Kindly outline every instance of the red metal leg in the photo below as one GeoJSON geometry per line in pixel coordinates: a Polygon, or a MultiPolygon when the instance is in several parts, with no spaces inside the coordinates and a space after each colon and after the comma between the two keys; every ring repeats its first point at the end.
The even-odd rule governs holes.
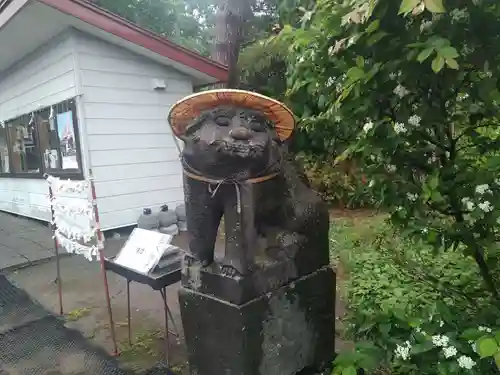
{"type": "Polygon", "coordinates": [[[59,312],[61,316],[64,314],[63,309],[62,285],[62,282],[60,270],[60,264],[59,249],[58,244],[56,238],[54,241],[55,245],[56,259],[56,261],[57,283],[58,291],[59,304],[60,310],[59,312]]]}
{"type": "Polygon", "coordinates": [[[99,250],[100,263],[103,276],[105,292],[106,301],[108,312],[110,328],[111,338],[112,336],[113,346],[114,350],[113,355],[117,356],[119,354],[118,351],[117,343],[116,339],[114,322],[113,318],[111,305],[110,298],[109,288],[106,270],[105,271],[104,256],[103,251],[99,250]]]}

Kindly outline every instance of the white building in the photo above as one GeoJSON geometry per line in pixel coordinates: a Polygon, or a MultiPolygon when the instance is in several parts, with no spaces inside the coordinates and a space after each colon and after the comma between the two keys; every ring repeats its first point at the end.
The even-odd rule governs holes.
{"type": "Polygon", "coordinates": [[[174,44],[84,0],[0,0],[0,210],[46,221],[51,220],[47,197],[48,186],[42,175],[48,173],[63,178],[80,179],[88,177],[90,169],[95,178],[99,214],[103,230],[135,224],[144,207],[157,208],[164,203],[175,206],[183,201],[181,170],[177,150],[166,119],[169,108],[175,102],[193,91],[193,87],[227,80],[226,67],[174,44]]]}

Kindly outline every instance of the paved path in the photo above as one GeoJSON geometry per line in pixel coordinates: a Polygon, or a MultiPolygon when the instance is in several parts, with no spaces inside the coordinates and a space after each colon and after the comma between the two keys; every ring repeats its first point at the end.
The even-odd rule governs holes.
{"type": "Polygon", "coordinates": [[[46,223],[20,217],[6,213],[0,211],[0,270],[9,271],[52,259],[55,255],[51,230],[46,223]]]}

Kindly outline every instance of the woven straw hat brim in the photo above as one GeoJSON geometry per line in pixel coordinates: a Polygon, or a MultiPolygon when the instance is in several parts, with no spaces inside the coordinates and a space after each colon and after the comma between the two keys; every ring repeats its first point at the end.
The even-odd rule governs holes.
{"type": "Polygon", "coordinates": [[[295,126],[295,119],[292,111],[281,102],[260,94],[244,90],[226,89],[217,89],[196,93],[188,96],[173,105],[168,115],[168,120],[173,132],[177,136],[181,136],[185,133],[187,128],[192,121],[205,111],[215,108],[222,105],[228,105],[260,111],[271,121],[275,124],[276,131],[279,138],[284,141],[289,138],[292,133],[295,126]]]}

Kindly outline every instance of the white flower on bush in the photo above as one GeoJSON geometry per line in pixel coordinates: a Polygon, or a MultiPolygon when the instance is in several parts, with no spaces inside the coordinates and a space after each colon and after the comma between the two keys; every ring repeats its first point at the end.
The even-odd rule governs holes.
{"type": "Polygon", "coordinates": [[[389,165],[388,164],[387,169],[390,173],[394,173],[397,169],[395,165],[389,165]]]}
{"type": "Polygon", "coordinates": [[[474,352],[477,352],[476,344],[473,340],[469,340],[468,343],[469,343],[471,347],[474,352]]]}
{"type": "Polygon", "coordinates": [[[471,211],[475,208],[475,204],[474,203],[469,197],[462,198],[462,204],[470,211],[471,211]]]}
{"type": "Polygon", "coordinates": [[[482,195],[486,193],[491,193],[491,192],[490,188],[488,184],[483,184],[476,186],[475,191],[478,194],[482,195]]]}
{"type": "Polygon", "coordinates": [[[436,335],[432,336],[432,341],[435,346],[440,347],[447,347],[449,342],[449,338],[447,336],[443,335],[436,335]]]}
{"type": "Polygon", "coordinates": [[[457,96],[457,100],[460,101],[466,100],[469,96],[469,94],[467,93],[459,93],[457,96]]]}
{"type": "Polygon", "coordinates": [[[487,213],[493,211],[494,207],[492,205],[489,201],[483,201],[485,202],[481,202],[478,206],[483,212],[487,213]]]}
{"type": "Polygon", "coordinates": [[[414,202],[418,199],[418,195],[413,193],[407,193],[406,195],[409,200],[413,202],[414,202]]]}
{"type": "Polygon", "coordinates": [[[423,21],[420,26],[420,31],[422,32],[431,28],[433,23],[431,22],[433,21],[431,21],[425,20],[427,21],[423,21]]]}
{"type": "Polygon", "coordinates": [[[395,354],[396,358],[400,358],[404,360],[407,360],[410,356],[411,345],[409,341],[407,341],[402,345],[397,345],[397,346],[395,350],[395,354]]]}
{"type": "Polygon", "coordinates": [[[456,9],[455,7],[450,13],[451,18],[452,16],[452,22],[459,22],[463,20],[465,21],[469,18],[469,14],[466,8],[460,9],[456,9]]]}
{"type": "Polygon", "coordinates": [[[372,179],[369,183],[368,187],[371,188],[375,185],[375,181],[373,180],[372,179]]]}
{"type": "Polygon", "coordinates": [[[458,365],[462,368],[469,369],[473,369],[471,368],[475,366],[476,363],[469,357],[463,355],[458,358],[458,365]]]}
{"type": "MultiPolygon", "coordinates": [[[[424,336],[427,336],[427,333],[419,327],[418,327],[415,329],[417,333],[419,333],[424,336]]],[[[427,228],[424,228],[422,231],[422,233],[426,233],[428,232],[427,228]]]]}
{"type": "Polygon", "coordinates": [[[363,129],[365,133],[366,133],[372,129],[374,125],[372,121],[369,119],[366,120],[368,121],[364,124],[363,129]]]}
{"type": "Polygon", "coordinates": [[[455,347],[451,346],[443,348],[443,353],[445,357],[445,358],[449,358],[455,356],[457,353],[457,349],[455,347]]]}
{"type": "Polygon", "coordinates": [[[328,87],[331,87],[335,82],[335,78],[333,77],[329,77],[326,83],[327,88],[328,87]]]}
{"type": "Polygon", "coordinates": [[[404,123],[396,122],[394,125],[394,131],[398,134],[402,133],[406,133],[407,131],[407,130],[404,123]]]}
{"type": "Polygon", "coordinates": [[[408,122],[409,124],[414,126],[417,127],[420,125],[421,119],[418,115],[412,115],[408,120],[408,122]]]}
{"type": "Polygon", "coordinates": [[[470,47],[466,44],[464,44],[461,50],[461,54],[463,55],[467,55],[475,51],[475,49],[474,47],[470,47]]]}
{"type": "Polygon", "coordinates": [[[408,94],[409,92],[405,87],[400,84],[399,83],[395,89],[394,89],[393,93],[401,98],[402,98],[408,94]]]}
{"type": "Polygon", "coordinates": [[[478,329],[479,331],[484,332],[490,333],[492,332],[491,328],[482,326],[479,326],[478,329]]]}

